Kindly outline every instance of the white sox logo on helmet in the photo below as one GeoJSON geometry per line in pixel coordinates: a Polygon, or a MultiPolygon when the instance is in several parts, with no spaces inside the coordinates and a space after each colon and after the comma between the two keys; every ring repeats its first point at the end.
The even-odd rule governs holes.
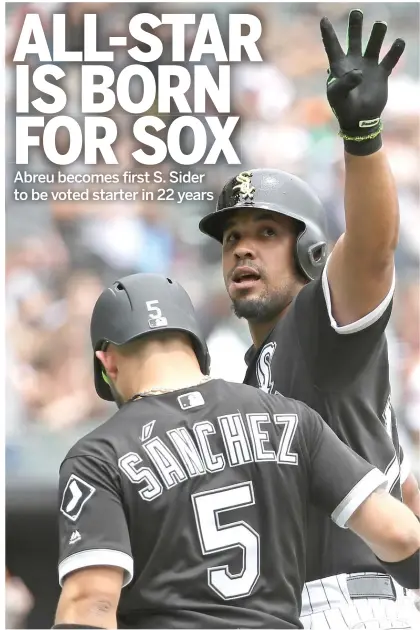
{"type": "Polygon", "coordinates": [[[233,191],[238,189],[241,196],[245,199],[251,200],[254,197],[255,187],[251,185],[251,181],[252,173],[248,171],[246,171],[239,174],[236,179],[239,183],[232,188],[233,191]]]}

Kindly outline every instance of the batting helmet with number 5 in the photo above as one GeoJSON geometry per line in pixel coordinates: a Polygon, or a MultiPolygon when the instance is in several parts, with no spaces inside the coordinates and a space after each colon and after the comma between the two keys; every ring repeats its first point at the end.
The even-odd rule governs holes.
{"type": "MultiPolygon", "coordinates": [[[[91,320],[91,341],[94,352],[103,348],[105,344],[110,343],[119,346],[148,335],[156,334],[159,330],[186,332],[191,337],[196,355],[203,373],[208,375],[210,367],[210,359],[205,339],[199,328],[194,309],[188,294],[179,283],[161,275],[140,273],[124,277],[102,292],[95,305],[91,320]]],[[[104,374],[101,363],[94,353],[94,375],[96,392],[102,398],[110,401],[114,400],[106,374],[104,374]]]]}

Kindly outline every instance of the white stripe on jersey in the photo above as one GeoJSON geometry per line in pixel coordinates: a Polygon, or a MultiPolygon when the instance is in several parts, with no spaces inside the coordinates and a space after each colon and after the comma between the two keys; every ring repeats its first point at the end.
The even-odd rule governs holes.
{"type": "Polygon", "coordinates": [[[394,457],[388,466],[385,471],[385,475],[387,479],[387,484],[386,489],[388,493],[390,493],[399,479],[400,473],[400,464],[396,453],[394,457]]]}
{"type": "Polygon", "coordinates": [[[347,528],[347,523],[353,514],[366,499],[376,490],[380,488],[385,489],[387,486],[387,479],[378,469],[374,468],[367,473],[351,490],[334,510],[331,515],[332,520],[340,527],[347,528]]]}
{"type": "Polygon", "coordinates": [[[322,275],[322,287],[331,327],[339,334],[352,334],[365,329],[377,322],[387,309],[392,299],[395,288],[395,269],[394,267],[391,286],[388,293],[380,304],[372,311],[360,319],[347,325],[339,326],[333,316],[332,311],[331,296],[327,274],[327,270],[330,256],[329,256],[324,267],[322,275]]]}

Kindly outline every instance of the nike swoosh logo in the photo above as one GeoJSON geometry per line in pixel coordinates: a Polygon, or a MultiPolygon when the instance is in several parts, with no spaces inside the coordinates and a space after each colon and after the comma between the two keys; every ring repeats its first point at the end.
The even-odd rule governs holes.
{"type": "Polygon", "coordinates": [[[70,485],[69,488],[71,490],[72,494],[72,498],[65,509],[67,512],[71,512],[75,507],[82,496],[82,493],[79,488],[75,480],[73,480],[70,485]]]}

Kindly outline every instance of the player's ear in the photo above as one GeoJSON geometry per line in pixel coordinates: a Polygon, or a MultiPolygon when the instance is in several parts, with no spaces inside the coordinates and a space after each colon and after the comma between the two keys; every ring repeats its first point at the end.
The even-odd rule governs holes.
{"type": "Polygon", "coordinates": [[[117,377],[118,371],[117,365],[114,357],[111,352],[102,350],[95,351],[96,356],[101,363],[103,367],[105,373],[113,380],[117,377]]]}

